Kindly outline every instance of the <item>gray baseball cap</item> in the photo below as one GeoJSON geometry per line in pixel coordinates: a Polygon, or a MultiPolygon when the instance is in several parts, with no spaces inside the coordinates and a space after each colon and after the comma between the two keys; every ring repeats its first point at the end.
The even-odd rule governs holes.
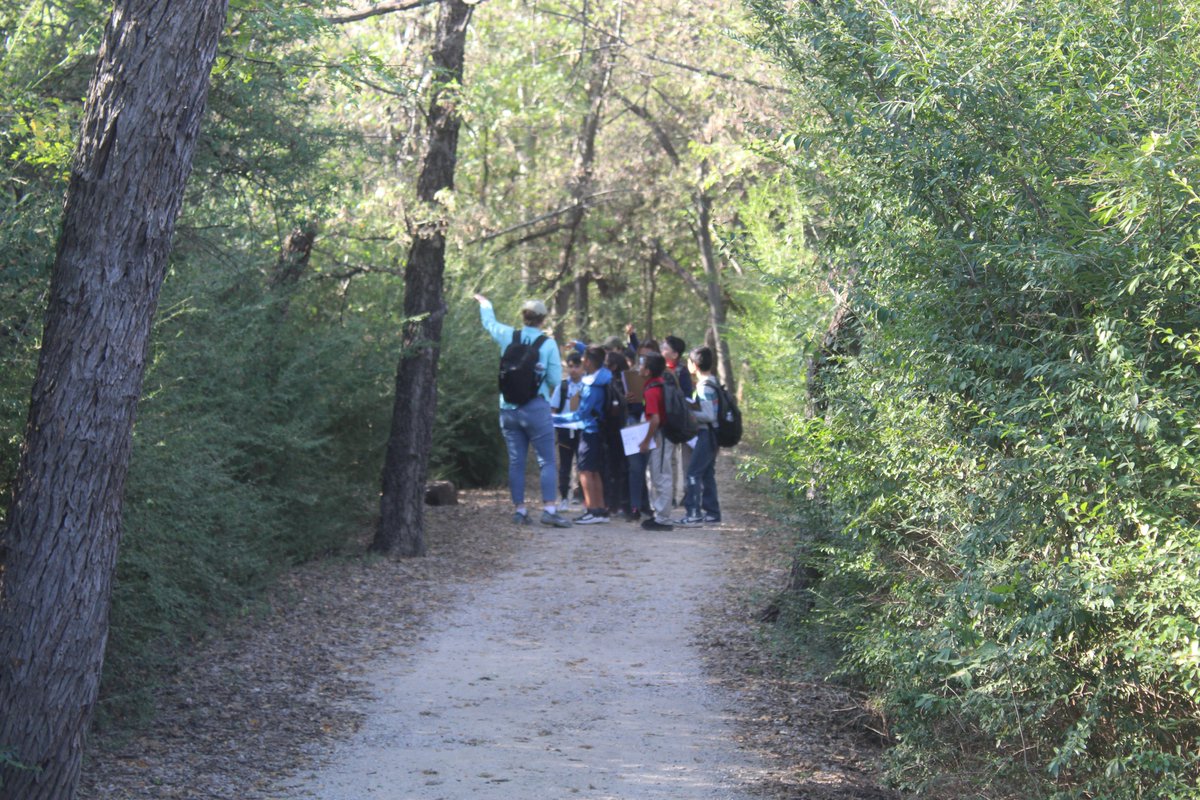
{"type": "Polygon", "coordinates": [[[546,306],[542,301],[535,299],[529,299],[521,307],[521,311],[529,311],[543,317],[548,315],[548,311],[546,306]]]}

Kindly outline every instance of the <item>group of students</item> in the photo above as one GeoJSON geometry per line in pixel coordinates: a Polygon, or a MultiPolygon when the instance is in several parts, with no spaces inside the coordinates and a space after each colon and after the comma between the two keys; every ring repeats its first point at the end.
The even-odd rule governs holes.
{"type": "Polygon", "coordinates": [[[514,523],[525,524],[532,522],[524,501],[525,463],[531,446],[537,457],[543,503],[540,523],[556,527],[605,523],[618,513],[652,531],[720,523],[721,513],[715,477],[718,384],[713,375],[715,357],[710,347],[695,347],[684,359],[685,342],[670,335],[660,343],[638,340],[632,327],[627,327],[628,344],[613,336],[601,345],[570,344],[564,377],[558,345],[540,329],[548,313],[542,301],[528,300],[521,308],[522,326],[515,328],[496,321],[494,309],[488,298],[477,294],[483,327],[501,348],[500,426],[506,442],[514,523]],[[663,434],[667,419],[666,394],[677,389],[690,398],[698,432],[689,442],[677,445],[663,434]],[[572,464],[577,468],[584,512],[570,521],[559,512],[570,505],[572,464]],[[684,476],[683,516],[671,519],[677,456],[684,476]]]}

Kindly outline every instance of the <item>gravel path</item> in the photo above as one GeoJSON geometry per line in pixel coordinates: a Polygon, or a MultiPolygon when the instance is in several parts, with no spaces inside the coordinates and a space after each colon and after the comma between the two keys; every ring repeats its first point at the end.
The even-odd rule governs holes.
{"type": "Polygon", "coordinates": [[[351,555],[305,564],[281,576],[274,590],[246,613],[192,648],[155,691],[156,717],[143,728],[103,730],[92,736],[78,800],[359,800],[618,798],[844,800],[893,799],[877,782],[879,719],[859,696],[813,678],[802,664],[782,664],[770,645],[771,626],[757,621],[765,604],[785,583],[795,531],[758,512],[766,500],[732,479],[728,458],[718,462],[725,523],[719,528],[650,533],[627,523],[559,530],[511,525],[506,490],[465,492],[459,505],[426,510],[428,557],[400,561],[351,555]]]}
{"type": "Polygon", "coordinates": [[[730,698],[706,679],[695,637],[702,602],[723,587],[720,531],[693,529],[651,534],[625,522],[563,530],[541,528],[516,556],[516,566],[463,592],[446,618],[432,621],[435,632],[412,652],[389,658],[370,668],[374,691],[361,731],[327,757],[328,767],[280,792],[324,800],[548,797],[712,799],[745,797],[735,787],[752,760],[732,745],[734,732],[725,714],[730,698]]]}

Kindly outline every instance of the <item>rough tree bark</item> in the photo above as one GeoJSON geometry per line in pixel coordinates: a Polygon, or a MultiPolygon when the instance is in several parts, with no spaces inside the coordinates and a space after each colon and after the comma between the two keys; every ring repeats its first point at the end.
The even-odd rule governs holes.
{"type": "MultiPolygon", "coordinates": [[[[817,351],[807,359],[806,404],[806,417],[810,418],[827,413],[826,380],[830,369],[836,369],[841,358],[856,357],[861,350],[862,327],[850,301],[855,275],[850,272],[847,286],[835,291],[835,308],[817,351]]],[[[812,600],[809,590],[817,586],[823,577],[822,572],[810,562],[809,555],[825,533],[816,529],[807,533],[800,541],[792,563],[785,591],[799,598],[802,608],[810,608],[812,600]]],[[[806,494],[810,500],[817,500],[821,491],[819,473],[813,475],[806,494]]],[[[836,283],[838,276],[834,275],[830,283],[836,283]]]]}
{"type": "Polygon", "coordinates": [[[806,417],[811,418],[826,414],[827,402],[825,386],[825,376],[829,368],[843,358],[857,356],[861,349],[862,330],[860,322],[849,300],[853,279],[852,275],[850,286],[837,293],[834,311],[817,351],[806,360],[806,417]]]}
{"type": "Polygon", "coordinates": [[[317,234],[317,225],[309,220],[291,230],[285,238],[281,246],[274,273],[271,274],[270,282],[273,287],[293,286],[298,283],[309,265],[313,248],[317,234]]]}
{"type": "Polygon", "coordinates": [[[436,384],[441,334],[446,311],[443,290],[447,212],[438,193],[453,189],[460,124],[455,87],[462,83],[466,34],[473,6],[459,0],[441,0],[436,37],[432,58],[434,74],[428,116],[429,123],[428,140],[416,191],[425,218],[410,224],[413,240],[405,270],[405,318],[402,353],[397,372],[394,408],[382,479],[381,520],[371,547],[372,551],[406,557],[424,556],[426,549],[424,530],[424,484],[427,476],[436,406],[436,384]]]}
{"type": "MultiPolygon", "coordinates": [[[[732,392],[736,392],[735,377],[728,344],[723,335],[727,317],[725,304],[720,281],[719,269],[712,240],[711,219],[712,198],[701,187],[696,194],[697,224],[695,232],[701,261],[705,272],[705,287],[709,319],[709,327],[706,339],[708,345],[712,347],[717,358],[718,376],[722,383],[732,392]]],[[[702,165],[701,186],[703,185],[706,165],[702,165]]]]}
{"type": "Polygon", "coordinates": [[[14,748],[17,760],[33,770],[3,769],[3,800],[64,800],[73,796],[80,774],[83,741],[96,701],[107,633],[112,580],[121,532],[121,501],[129,461],[133,422],[144,375],[150,330],[208,90],[208,79],[226,14],[226,0],[169,3],[164,0],[116,0],[89,93],[67,192],[25,442],[6,526],[0,540],[0,746],[14,748]]]}

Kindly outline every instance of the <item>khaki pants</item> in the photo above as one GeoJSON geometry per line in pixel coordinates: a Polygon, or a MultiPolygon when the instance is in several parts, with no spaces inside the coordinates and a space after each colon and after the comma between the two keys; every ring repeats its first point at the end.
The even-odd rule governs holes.
{"type": "Polygon", "coordinates": [[[648,453],[648,469],[650,480],[650,506],[653,510],[655,519],[661,523],[669,524],[670,520],[674,466],[676,445],[665,439],[660,430],[655,437],[656,447],[648,453]]]}

